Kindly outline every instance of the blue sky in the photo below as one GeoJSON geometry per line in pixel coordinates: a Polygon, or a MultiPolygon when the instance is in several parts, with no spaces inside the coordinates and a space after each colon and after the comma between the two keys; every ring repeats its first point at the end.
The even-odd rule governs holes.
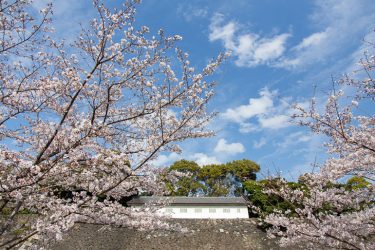
{"type": "MultiPolygon", "coordinates": [[[[138,25],[147,25],[154,33],[161,27],[169,34],[180,34],[184,40],[178,45],[189,53],[192,65],[201,67],[217,54],[228,50],[232,51],[232,55],[214,76],[218,83],[215,97],[209,105],[210,110],[219,112],[218,117],[209,126],[217,131],[217,135],[211,138],[187,141],[181,144],[183,151],[181,155],[173,153],[163,153],[154,164],[158,166],[165,166],[181,158],[194,160],[201,164],[216,163],[245,158],[258,162],[261,166],[263,173],[281,171],[286,178],[291,179],[306,171],[310,171],[313,161],[322,162],[326,156],[323,146],[324,138],[310,133],[308,129],[299,127],[292,124],[289,117],[293,112],[289,105],[296,103],[306,106],[315,89],[316,96],[322,96],[320,100],[324,105],[324,96],[330,88],[332,76],[336,78],[342,74],[354,70],[366,46],[363,39],[374,42],[375,14],[375,3],[371,0],[313,0],[309,1],[289,0],[266,0],[262,1],[248,0],[181,0],[177,1],[163,0],[145,0],[138,8],[137,21],[138,25]]],[[[78,31],[79,26],[73,23],[84,22],[93,14],[86,7],[91,1],[58,0],[54,2],[57,34],[68,39],[74,33],[78,31]]],[[[46,1],[36,1],[36,6],[46,1]]]]}

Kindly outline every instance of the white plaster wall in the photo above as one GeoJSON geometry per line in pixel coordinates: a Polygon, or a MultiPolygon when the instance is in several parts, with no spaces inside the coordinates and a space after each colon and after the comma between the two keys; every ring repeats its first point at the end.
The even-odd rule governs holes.
{"type": "Polygon", "coordinates": [[[184,218],[189,219],[204,218],[225,219],[244,218],[248,218],[248,208],[245,206],[168,206],[160,209],[157,213],[170,216],[173,218],[184,218]]]}

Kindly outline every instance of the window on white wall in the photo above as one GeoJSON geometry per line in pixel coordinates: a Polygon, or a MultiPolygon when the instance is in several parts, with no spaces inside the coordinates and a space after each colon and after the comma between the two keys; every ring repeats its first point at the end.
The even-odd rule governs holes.
{"type": "Polygon", "coordinates": [[[228,208],[223,208],[223,213],[230,213],[230,209],[228,208]]]}
{"type": "Polygon", "coordinates": [[[237,208],[237,213],[241,213],[241,209],[239,208],[237,208]]]}
{"type": "Polygon", "coordinates": [[[171,208],[165,208],[165,212],[170,213],[174,212],[173,211],[173,209],[171,208]]]}
{"type": "Polygon", "coordinates": [[[209,208],[209,213],[216,213],[216,208],[209,208]]]}
{"type": "Polygon", "coordinates": [[[195,208],[194,212],[195,210],[195,213],[202,213],[202,208],[195,208]]]}
{"type": "Polygon", "coordinates": [[[180,212],[183,213],[187,213],[187,208],[180,208],[180,212]]]}

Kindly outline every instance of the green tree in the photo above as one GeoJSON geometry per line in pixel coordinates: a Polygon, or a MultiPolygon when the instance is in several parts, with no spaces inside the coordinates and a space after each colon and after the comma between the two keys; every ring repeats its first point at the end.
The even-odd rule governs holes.
{"type": "Polygon", "coordinates": [[[232,185],[232,191],[233,189],[235,195],[237,196],[242,195],[244,194],[244,190],[243,183],[248,180],[256,180],[256,173],[260,170],[260,166],[256,163],[250,160],[246,159],[241,159],[243,160],[237,160],[226,163],[227,169],[231,175],[232,185]]]}
{"type": "Polygon", "coordinates": [[[204,193],[208,196],[227,196],[229,193],[231,184],[229,179],[228,178],[229,170],[227,165],[225,164],[213,164],[209,165],[206,165],[201,168],[198,174],[198,179],[204,183],[206,188],[206,193],[204,193]]]}
{"type": "Polygon", "coordinates": [[[224,164],[216,164],[203,166],[198,174],[199,180],[203,181],[207,187],[207,191],[206,195],[211,196],[223,196],[234,195],[238,196],[243,194],[243,182],[247,180],[256,180],[256,174],[260,169],[259,165],[252,161],[245,159],[228,162],[229,163],[224,164]]]}
{"type": "Polygon", "coordinates": [[[293,216],[295,214],[294,210],[301,206],[296,203],[292,203],[284,199],[280,196],[275,193],[266,193],[265,190],[274,189],[289,188],[295,190],[300,190],[306,193],[306,188],[304,184],[293,182],[286,182],[285,180],[278,178],[271,179],[267,179],[258,181],[252,180],[248,180],[243,183],[244,190],[248,198],[251,202],[253,206],[253,208],[251,212],[253,216],[257,216],[264,217],[269,214],[273,213],[275,210],[284,211],[290,210],[290,216],[293,216]]]}
{"type": "Polygon", "coordinates": [[[175,196],[192,196],[197,194],[200,192],[204,194],[205,186],[197,180],[197,174],[199,173],[200,169],[199,165],[193,161],[190,161],[182,159],[174,163],[168,168],[168,172],[174,171],[181,172],[187,175],[179,178],[177,182],[173,183],[165,178],[166,188],[170,191],[170,195],[175,196]]]}
{"type": "Polygon", "coordinates": [[[367,181],[366,180],[364,177],[356,176],[354,176],[349,179],[348,180],[346,184],[346,188],[350,190],[356,190],[370,187],[371,185],[371,183],[367,181]]]}
{"type": "Polygon", "coordinates": [[[200,168],[200,167],[197,163],[193,161],[190,161],[183,159],[173,163],[169,168],[169,171],[174,171],[172,170],[178,171],[183,173],[187,173],[196,174],[199,172],[200,168]]]}
{"type": "Polygon", "coordinates": [[[237,196],[243,194],[243,182],[247,180],[256,180],[256,174],[260,169],[259,165],[250,160],[243,159],[229,162],[225,164],[216,164],[206,165],[201,167],[196,163],[194,161],[182,160],[177,161],[168,168],[168,172],[175,171],[186,174],[186,176],[182,176],[176,182],[172,182],[165,179],[166,185],[172,196],[190,196],[200,193],[207,196],[222,196],[235,195],[237,196]]]}
{"type": "Polygon", "coordinates": [[[229,162],[226,164],[227,168],[231,174],[233,174],[234,177],[238,178],[239,181],[243,182],[247,180],[256,180],[256,173],[260,170],[260,166],[256,163],[250,160],[246,159],[241,159],[243,160],[237,160],[229,162]]]}

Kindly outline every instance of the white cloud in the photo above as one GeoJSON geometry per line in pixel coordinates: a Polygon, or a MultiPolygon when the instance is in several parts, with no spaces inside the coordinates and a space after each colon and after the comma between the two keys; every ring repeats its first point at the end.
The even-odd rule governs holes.
{"type": "Polygon", "coordinates": [[[289,33],[285,33],[268,37],[262,37],[255,33],[247,32],[249,33],[238,34],[240,24],[233,21],[223,24],[224,20],[223,15],[216,13],[211,19],[209,39],[211,42],[221,40],[225,48],[231,51],[237,58],[235,62],[237,66],[252,67],[263,64],[271,64],[281,56],[282,56],[285,50],[285,45],[286,41],[290,35],[289,33]]]}
{"type": "Polygon", "coordinates": [[[173,152],[169,154],[163,154],[159,155],[156,159],[151,162],[152,165],[156,167],[167,167],[174,163],[176,161],[183,159],[187,159],[193,161],[195,161],[198,165],[202,166],[210,164],[220,164],[221,162],[214,156],[209,156],[203,153],[186,154],[186,153],[182,154],[178,154],[174,152],[173,152]]]}
{"type": "Polygon", "coordinates": [[[170,165],[174,162],[182,158],[182,156],[174,152],[173,152],[168,155],[166,155],[162,154],[158,156],[158,158],[152,161],[152,165],[153,165],[157,167],[166,167],[170,165]]]}
{"type": "Polygon", "coordinates": [[[289,53],[280,60],[275,66],[287,68],[291,69],[299,67],[305,67],[314,64],[328,61],[343,50],[357,44],[361,43],[361,39],[366,35],[372,31],[375,20],[375,6],[372,0],[351,1],[331,0],[333,1],[319,0],[314,0],[315,9],[310,18],[317,31],[305,37],[296,45],[289,50],[289,53]]]}
{"type": "Polygon", "coordinates": [[[258,149],[264,146],[266,143],[267,142],[265,138],[263,137],[258,141],[253,141],[253,148],[258,149]]]}
{"type": "Polygon", "coordinates": [[[266,88],[264,88],[259,91],[260,98],[249,98],[249,104],[227,109],[222,115],[223,119],[239,124],[239,132],[244,133],[248,133],[261,131],[263,129],[272,129],[274,130],[288,127],[292,125],[289,121],[292,111],[290,105],[291,98],[285,98],[278,100],[276,99],[277,91],[270,91],[266,88]],[[256,123],[249,121],[256,119],[256,123]]]}
{"type": "Polygon", "coordinates": [[[232,21],[223,26],[218,26],[222,23],[223,16],[219,14],[215,14],[213,18],[211,19],[210,30],[209,39],[212,43],[212,41],[221,40],[223,41],[226,48],[231,50],[235,48],[235,45],[233,39],[234,35],[238,28],[236,23],[232,21]]]}
{"type": "Polygon", "coordinates": [[[313,34],[303,39],[302,42],[295,47],[296,50],[300,50],[308,48],[312,46],[317,46],[324,42],[324,40],[328,37],[329,31],[330,30],[325,30],[327,31],[314,33],[313,34]]]}
{"type": "Polygon", "coordinates": [[[290,118],[289,116],[283,115],[274,115],[276,116],[266,117],[260,117],[258,120],[262,128],[274,129],[278,129],[283,128],[290,126],[290,121],[289,123],[290,118]]]}
{"type": "Polygon", "coordinates": [[[239,123],[239,132],[242,133],[250,133],[260,131],[261,129],[260,127],[252,123],[246,122],[243,122],[239,123]]]}
{"type": "Polygon", "coordinates": [[[192,155],[191,160],[195,161],[198,165],[202,166],[212,164],[220,164],[220,162],[217,158],[213,156],[211,157],[203,153],[196,153],[192,155]]]}
{"type": "Polygon", "coordinates": [[[182,16],[187,22],[189,22],[195,19],[200,18],[205,18],[208,14],[208,8],[206,7],[202,7],[200,8],[190,4],[181,4],[178,6],[177,13],[177,14],[182,16]]]}
{"type": "Polygon", "coordinates": [[[214,150],[214,151],[218,153],[222,153],[226,154],[233,155],[245,152],[245,147],[240,143],[226,143],[228,142],[224,139],[220,139],[217,144],[214,150]]]}
{"type": "MultiPolygon", "coordinates": [[[[362,72],[363,66],[357,62],[359,62],[361,58],[364,58],[364,53],[368,51],[373,51],[374,45],[373,47],[373,43],[375,40],[375,32],[370,32],[370,33],[366,35],[363,39],[364,42],[361,45],[357,50],[352,53],[350,57],[351,63],[348,65],[346,67],[343,71],[344,72],[354,72],[354,71],[358,72],[359,68],[362,72]]],[[[348,88],[346,87],[342,89],[345,90],[345,93],[348,94],[348,88]]]]}
{"type": "MultiPolygon", "coordinates": [[[[255,63],[258,64],[273,60],[278,58],[282,55],[285,50],[284,43],[285,45],[286,39],[291,35],[287,34],[282,34],[273,37],[269,39],[261,39],[258,46],[254,52],[255,63]]],[[[246,64],[246,59],[248,60],[249,58],[243,58],[245,59],[243,63],[245,66],[246,64]]]]}
{"type": "Polygon", "coordinates": [[[301,132],[295,132],[288,135],[284,137],[283,141],[282,141],[276,144],[280,148],[289,148],[293,145],[299,144],[300,143],[304,143],[308,142],[313,139],[313,136],[309,133],[301,132]]]}
{"type": "Polygon", "coordinates": [[[266,113],[269,109],[273,107],[273,96],[277,93],[275,92],[270,92],[266,87],[259,92],[260,98],[250,98],[249,100],[249,104],[239,106],[233,109],[230,108],[225,111],[227,112],[223,113],[223,118],[230,120],[234,122],[243,122],[248,119],[254,117],[254,116],[266,113]]]}
{"type": "Polygon", "coordinates": [[[91,19],[96,15],[95,8],[92,8],[92,3],[86,1],[68,0],[57,0],[53,1],[47,0],[37,0],[32,2],[33,7],[38,10],[46,7],[47,4],[51,2],[53,3],[53,13],[52,18],[53,22],[52,25],[56,31],[53,35],[59,39],[64,39],[68,43],[72,42],[79,34],[81,30],[81,26],[86,27],[91,19]]]}
{"type": "Polygon", "coordinates": [[[310,19],[310,26],[315,30],[294,44],[286,43],[291,36],[290,32],[286,32],[265,36],[252,32],[247,31],[241,23],[234,21],[225,22],[223,14],[217,14],[213,15],[209,28],[209,40],[212,42],[217,41],[221,41],[227,50],[231,50],[236,58],[235,62],[238,67],[252,67],[260,65],[264,65],[289,69],[306,69],[308,66],[319,63],[321,65],[326,62],[330,62],[339,56],[341,51],[348,49],[352,49],[360,44],[363,37],[373,32],[375,20],[375,6],[372,0],[363,0],[359,1],[351,0],[344,1],[340,0],[317,0],[313,1],[314,7],[310,19]]]}

